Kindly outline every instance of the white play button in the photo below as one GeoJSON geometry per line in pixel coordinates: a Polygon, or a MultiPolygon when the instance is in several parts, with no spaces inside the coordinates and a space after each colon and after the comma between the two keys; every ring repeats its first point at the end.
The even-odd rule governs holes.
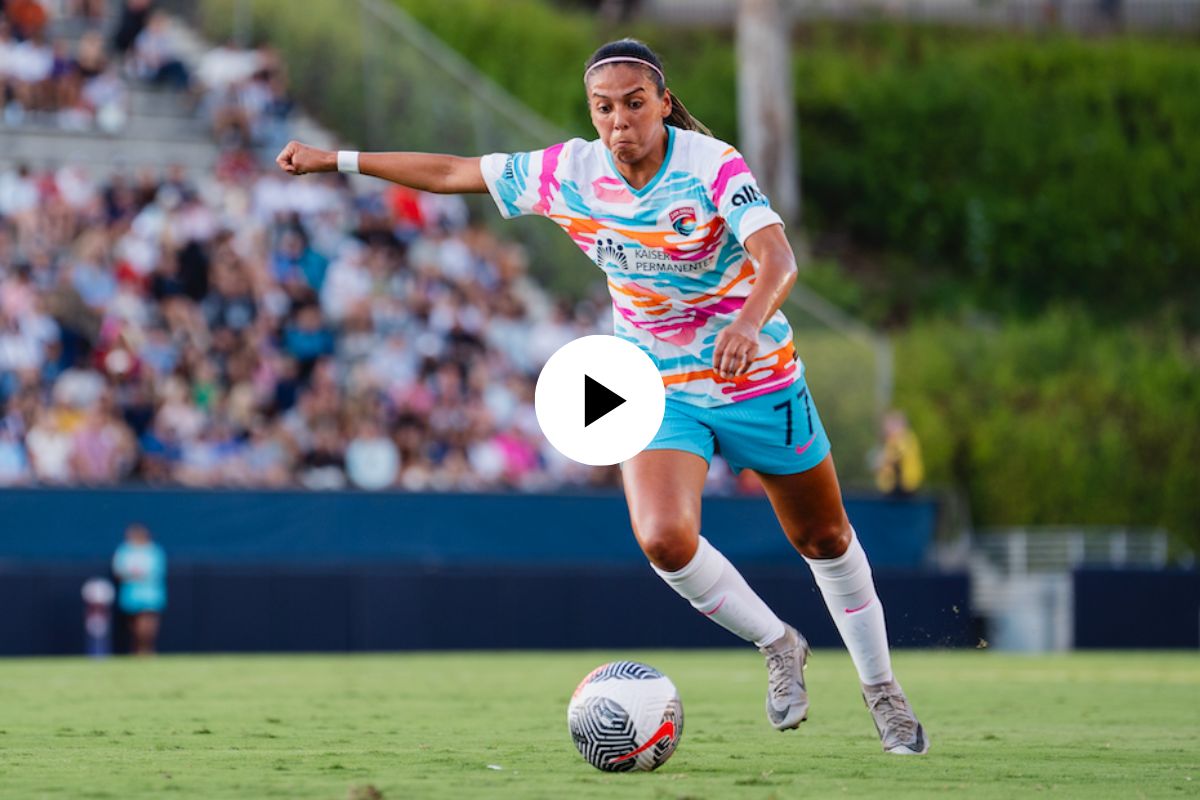
{"type": "Polygon", "coordinates": [[[535,412],[542,431],[552,445],[564,455],[580,463],[595,466],[616,464],[634,456],[649,444],[661,425],[665,408],[665,394],[662,378],[650,357],[632,343],[613,336],[593,335],[573,340],[559,349],[543,367],[535,389],[535,412]]]}

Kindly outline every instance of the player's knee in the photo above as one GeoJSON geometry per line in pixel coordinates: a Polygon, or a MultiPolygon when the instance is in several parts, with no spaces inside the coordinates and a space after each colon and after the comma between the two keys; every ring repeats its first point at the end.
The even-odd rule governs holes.
{"type": "Polygon", "coordinates": [[[851,540],[852,532],[848,522],[843,516],[840,520],[814,521],[805,525],[803,529],[793,536],[793,543],[804,556],[815,559],[828,559],[840,557],[847,551],[851,540]]]}
{"type": "Polygon", "coordinates": [[[640,543],[644,553],[651,562],[660,569],[668,571],[676,571],[686,566],[694,555],[698,538],[697,526],[687,517],[675,516],[652,517],[641,521],[637,528],[640,543]]]}

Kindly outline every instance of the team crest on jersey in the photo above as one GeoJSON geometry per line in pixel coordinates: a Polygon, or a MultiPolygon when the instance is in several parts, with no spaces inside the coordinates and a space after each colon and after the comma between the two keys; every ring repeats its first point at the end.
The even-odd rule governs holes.
{"type": "Polygon", "coordinates": [[[600,269],[624,270],[628,269],[628,260],[623,245],[614,243],[612,239],[598,240],[595,260],[600,269]]]}
{"type": "Polygon", "coordinates": [[[689,236],[695,232],[697,224],[696,212],[693,208],[684,206],[671,211],[669,215],[670,222],[675,232],[682,236],[689,236]]]}

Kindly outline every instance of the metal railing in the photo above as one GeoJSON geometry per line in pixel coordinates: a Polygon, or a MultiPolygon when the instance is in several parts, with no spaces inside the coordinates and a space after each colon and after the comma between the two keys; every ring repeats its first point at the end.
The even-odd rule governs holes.
{"type": "Polygon", "coordinates": [[[999,572],[1009,575],[1068,572],[1081,567],[1142,568],[1164,569],[1169,563],[1169,537],[1166,531],[1116,528],[1039,527],[1024,528],[988,529],[972,537],[972,552],[983,558],[999,572]]]}

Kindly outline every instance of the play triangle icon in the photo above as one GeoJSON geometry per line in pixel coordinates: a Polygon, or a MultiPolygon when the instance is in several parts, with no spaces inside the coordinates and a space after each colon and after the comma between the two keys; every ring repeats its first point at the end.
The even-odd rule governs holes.
{"type": "Polygon", "coordinates": [[[584,424],[585,428],[625,403],[626,399],[617,394],[589,376],[584,374],[584,424]]]}

